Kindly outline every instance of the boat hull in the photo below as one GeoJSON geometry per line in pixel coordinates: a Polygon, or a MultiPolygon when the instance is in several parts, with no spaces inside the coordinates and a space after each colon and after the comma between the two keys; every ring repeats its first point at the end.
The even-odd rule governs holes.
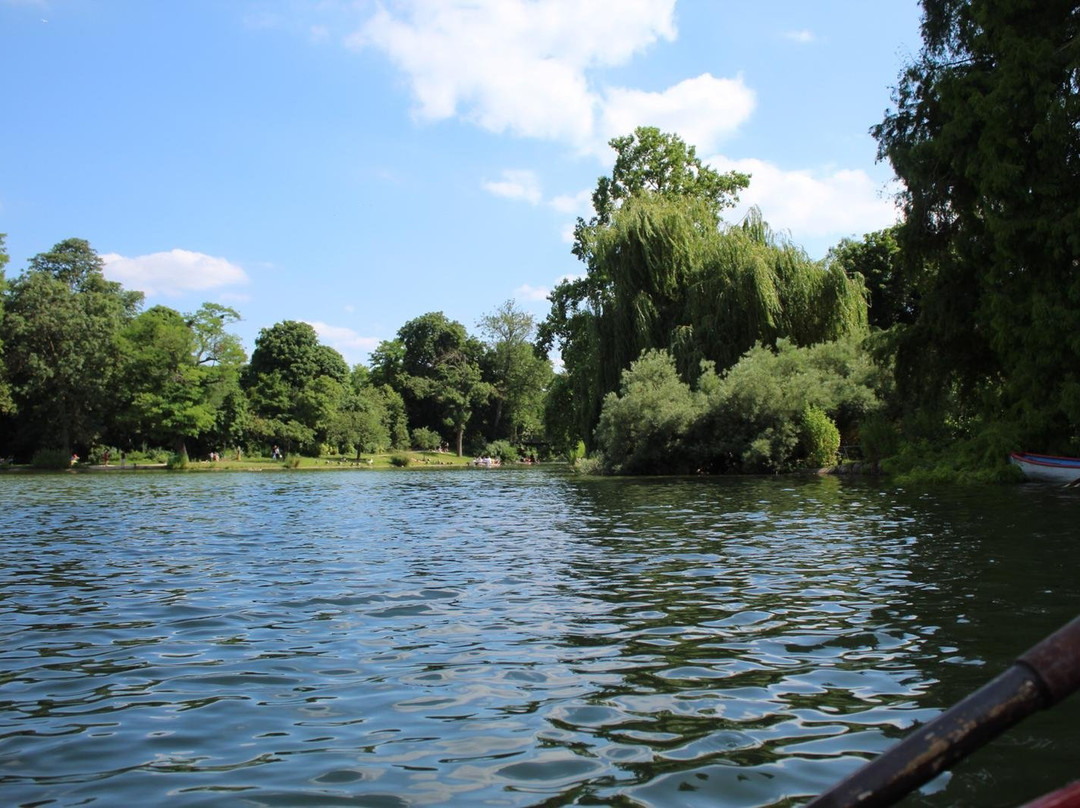
{"type": "Polygon", "coordinates": [[[1027,478],[1034,481],[1067,484],[1077,482],[1080,478],[1080,458],[1074,458],[1014,452],[1010,454],[1010,462],[1018,466],[1027,478]]]}

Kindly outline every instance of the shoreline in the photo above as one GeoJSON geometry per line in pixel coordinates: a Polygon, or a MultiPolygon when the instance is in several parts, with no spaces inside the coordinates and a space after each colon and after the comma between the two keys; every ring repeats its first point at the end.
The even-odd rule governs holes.
{"type": "MultiPolygon", "coordinates": [[[[202,473],[267,472],[282,471],[349,471],[480,469],[487,470],[487,466],[475,466],[471,458],[458,458],[448,459],[444,456],[435,458],[421,457],[411,458],[411,462],[404,466],[395,465],[388,457],[374,458],[371,462],[365,461],[308,458],[298,466],[289,466],[280,461],[267,460],[243,461],[190,461],[186,467],[170,469],[166,463],[128,463],[124,465],[80,464],[74,467],[59,469],[35,468],[29,465],[8,465],[0,467],[0,475],[45,473],[94,474],[137,473],[152,471],[164,471],[202,473]]],[[[496,468],[526,468],[559,465],[558,460],[547,463],[508,463],[496,468]]]]}

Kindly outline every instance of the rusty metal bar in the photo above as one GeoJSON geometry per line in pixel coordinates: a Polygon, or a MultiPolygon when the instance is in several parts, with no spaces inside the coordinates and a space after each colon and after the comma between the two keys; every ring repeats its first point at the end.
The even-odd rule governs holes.
{"type": "Polygon", "coordinates": [[[919,728],[899,743],[808,804],[806,808],[868,808],[891,805],[1029,715],[1059,702],[1080,687],[1080,621],[1078,617],[1027,651],[1004,673],[927,724],[919,728]]]}

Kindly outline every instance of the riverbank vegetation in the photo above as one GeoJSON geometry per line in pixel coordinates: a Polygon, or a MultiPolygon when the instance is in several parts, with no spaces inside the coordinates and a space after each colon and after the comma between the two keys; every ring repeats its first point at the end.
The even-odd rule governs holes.
{"type": "Polygon", "coordinates": [[[1010,449],[1080,455],[1080,97],[1077,16],[1053,3],[1014,14],[1013,3],[923,0],[923,50],[899,79],[892,109],[872,132],[901,182],[899,224],[838,243],[823,260],[814,260],[755,211],[734,224],[723,219],[753,178],[708,167],[680,137],[646,126],[613,141],[613,171],[596,182],[591,219],[577,221],[572,249],[585,271],[552,291],[550,314],[539,323],[508,300],[480,319],[476,335],[438,311],[418,315],[372,352],[369,364],[351,367],[305,323],[289,319],[262,329],[249,358],[229,328],[241,315],[215,302],[185,314],[160,305],[144,309],[141,295],[105,279],[101,259],[86,240],[70,239],[39,255],[4,285],[0,240],[0,453],[18,461],[163,450],[178,458],[280,453],[332,463],[386,456],[388,465],[409,449],[503,458],[564,457],[601,473],[770,473],[835,464],[840,452],[913,479],[1004,479],[1010,449]]]}
{"type": "Polygon", "coordinates": [[[341,470],[345,469],[374,470],[396,468],[426,469],[431,468],[446,469],[479,466],[474,459],[437,451],[396,451],[349,457],[338,456],[316,457],[293,454],[280,457],[240,454],[202,459],[184,458],[160,448],[147,452],[135,451],[123,454],[119,459],[112,455],[106,465],[100,451],[73,463],[58,450],[47,450],[35,454],[30,463],[0,467],[0,471],[12,472],[65,470],[80,473],[141,473],[149,471],[172,471],[181,470],[194,472],[321,470],[341,470]]]}
{"type": "Polygon", "coordinates": [[[393,451],[446,449],[449,443],[460,457],[466,448],[479,454],[505,443],[528,455],[539,447],[543,397],[552,374],[551,364],[531,350],[532,318],[507,302],[481,321],[482,338],[469,336],[462,325],[433,312],[410,321],[374,352],[371,366],[349,367],[338,352],[320,343],[312,325],[290,319],[261,330],[250,358],[228,327],[240,318],[236,310],[211,302],[186,315],[161,305],[142,309],[142,296],[104,278],[102,259],[84,239],[69,239],[31,260],[29,267],[5,286],[0,324],[3,365],[0,429],[4,458],[41,467],[91,459],[105,466],[107,452],[117,465],[122,457],[153,456],[173,468],[185,467],[187,459],[255,455],[323,458],[327,461],[373,459],[393,451]]]}

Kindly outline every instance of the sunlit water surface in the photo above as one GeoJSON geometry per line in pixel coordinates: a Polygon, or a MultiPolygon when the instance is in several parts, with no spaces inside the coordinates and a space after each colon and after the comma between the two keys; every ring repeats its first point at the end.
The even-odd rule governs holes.
{"type": "MultiPolygon", "coordinates": [[[[801,804],[1007,666],[1016,654],[1080,611],[1079,493],[1029,486],[914,492],[829,478],[586,480],[543,469],[503,470],[215,474],[120,473],[0,476],[0,798],[4,805],[473,805],[776,806],[801,804]]],[[[1032,720],[912,798],[910,805],[1013,805],[1075,778],[1080,770],[1080,706],[1074,701],[1032,720]]]]}

